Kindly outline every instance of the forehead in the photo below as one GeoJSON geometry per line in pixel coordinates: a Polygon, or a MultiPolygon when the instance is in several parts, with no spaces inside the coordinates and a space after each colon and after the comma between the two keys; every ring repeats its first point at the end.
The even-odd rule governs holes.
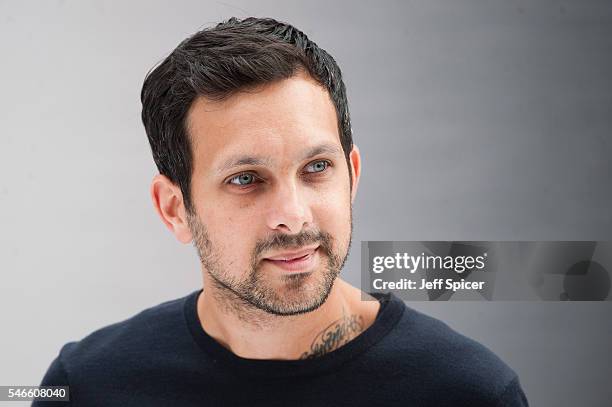
{"type": "Polygon", "coordinates": [[[195,167],[218,167],[233,156],[245,154],[283,158],[296,159],[307,151],[321,145],[336,145],[341,152],[340,141],[335,108],[326,90],[305,74],[299,74],[290,78],[239,92],[221,101],[214,101],[201,97],[195,100],[187,116],[187,126],[194,155],[195,167]]]}

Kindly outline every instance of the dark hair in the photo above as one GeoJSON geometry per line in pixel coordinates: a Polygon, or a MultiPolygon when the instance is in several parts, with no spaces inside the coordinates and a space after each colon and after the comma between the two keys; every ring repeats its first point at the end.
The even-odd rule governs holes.
{"type": "Polygon", "coordinates": [[[291,25],[268,18],[248,18],[240,20],[234,17],[226,21],[196,33],[182,42],[154,69],[146,76],[141,93],[142,119],[158,171],[180,187],[187,211],[193,213],[191,198],[192,152],[186,124],[186,116],[195,98],[201,96],[215,100],[222,100],[243,89],[291,77],[302,69],[328,91],[336,110],[341,144],[348,164],[352,191],[352,177],[349,156],[353,146],[351,126],[345,87],[340,69],[331,55],[319,47],[302,32],[291,25]]]}

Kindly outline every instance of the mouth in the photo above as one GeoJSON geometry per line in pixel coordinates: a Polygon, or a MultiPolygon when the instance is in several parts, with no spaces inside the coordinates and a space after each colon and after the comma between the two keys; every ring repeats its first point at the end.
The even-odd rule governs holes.
{"type": "Polygon", "coordinates": [[[294,252],[289,252],[277,255],[263,260],[265,263],[270,264],[289,272],[306,272],[314,266],[318,257],[318,252],[319,246],[294,252]]]}

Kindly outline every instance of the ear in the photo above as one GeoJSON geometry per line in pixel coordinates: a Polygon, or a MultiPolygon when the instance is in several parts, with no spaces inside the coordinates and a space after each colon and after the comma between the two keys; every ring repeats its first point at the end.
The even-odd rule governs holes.
{"type": "Polygon", "coordinates": [[[358,187],[360,177],[361,169],[361,159],[360,155],[359,148],[354,144],[349,156],[350,157],[350,161],[352,172],[352,183],[351,202],[355,202],[354,201],[358,187]]]}
{"type": "Polygon", "coordinates": [[[181,243],[191,243],[193,237],[187,222],[186,211],[181,190],[166,176],[159,174],[153,178],[150,189],[150,194],[155,208],[162,221],[166,226],[175,236],[181,243]]]}

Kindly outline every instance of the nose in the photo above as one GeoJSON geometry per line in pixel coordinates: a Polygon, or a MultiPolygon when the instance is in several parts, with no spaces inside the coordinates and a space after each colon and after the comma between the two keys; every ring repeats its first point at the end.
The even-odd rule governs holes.
{"type": "Polygon", "coordinates": [[[309,203],[305,195],[301,193],[296,183],[288,183],[278,184],[274,190],[269,209],[267,212],[267,224],[270,229],[289,234],[299,234],[303,228],[307,228],[312,221],[312,214],[309,203]]]}

